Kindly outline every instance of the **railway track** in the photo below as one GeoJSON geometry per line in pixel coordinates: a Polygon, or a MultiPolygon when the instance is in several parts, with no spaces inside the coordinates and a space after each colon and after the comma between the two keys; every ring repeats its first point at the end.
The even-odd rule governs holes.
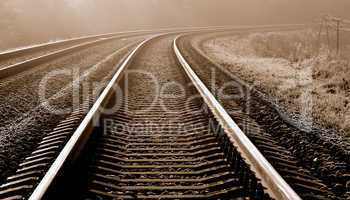
{"type": "Polygon", "coordinates": [[[53,130],[59,122],[65,118],[73,109],[81,106],[80,102],[84,101],[86,97],[89,97],[92,103],[98,92],[89,90],[104,83],[105,83],[113,72],[113,65],[119,63],[136,42],[140,40],[144,36],[125,35],[118,39],[73,53],[53,60],[49,60],[41,65],[34,65],[24,72],[16,74],[0,81],[1,93],[0,98],[2,102],[0,106],[1,113],[0,122],[0,131],[1,135],[0,140],[1,145],[0,150],[0,185],[4,182],[6,178],[14,173],[19,163],[35,149],[45,134],[53,130]],[[68,77],[60,75],[50,78],[49,83],[45,89],[46,98],[40,101],[40,82],[44,79],[46,75],[59,70],[64,70],[68,72],[79,72],[79,77],[73,76],[74,81],[68,77]],[[52,112],[52,110],[62,111],[63,109],[64,113],[58,115],[52,112]],[[73,103],[74,96],[78,95],[82,97],[73,103]],[[51,79],[56,82],[51,84],[51,79]]]}
{"type": "MultiPolygon", "coordinates": [[[[65,40],[43,44],[37,45],[30,47],[19,49],[12,50],[4,52],[0,52],[0,80],[19,73],[29,69],[32,67],[63,56],[89,47],[94,46],[124,37],[138,36],[143,35],[173,31],[204,31],[223,30],[238,29],[236,28],[218,27],[214,29],[209,27],[204,27],[200,28],[174,29],[147,30],[112,33],[82,37],[65,40]]],[[[303,25],[288,25],[294,28],[296,27],[300,27],[303,25]]],[[[265,27],[263,26],[260,28],[277,28],[274,26],[269,26],[265,27]]],[[[246,27],[247,30],[255,28],[252,27],[246,27]]]]}
{"type": "Polygon", "coordinates": [[[132,31],[111,33],[95,35],[87,36],[76,38],[41,44],[31,46],[12,50],[0,52],[0,68],[4,68],[14,64],[23,62],[27,60],[30,60],[37,57],[41,57],[51,53],[56,52],[60,50],[64,50],[77,45],[92,42],[97,42],[98,40],[102,40],[118,36],[132,36],[152,34],[153,33],[167,31],[166,29],[162,30],[148,30],[132,31]]]}
{"type": "Polygon", "coordinates": [[[144,35],[144,33],[137,33],[128,35],[124,34],[113,34],[97,36],[90,37],[77,39],[54,43],[17,51],[1,54],[0,55],[0,63],[3,63],[3,65],[0,69],[0,79],[2,79],[13,76],[30,69],[34,67],[73,53],[95,46],[110,42],[116,40],[129,37],[138,36],[144,35]],[[14,57],[17,59],[10,59],[14,57]]]}
{"type": "MultiPolygon", "coordinates": [[[[192,70],[207,84],[210,77],[200,65],[211,66],[207,63],[195,62],[187,56],[197,58],[201,57],[180,39],[170,48],[173,36],[162,36],[142,42],[124,61],[98,100],[91,109],[92,99],[58,124],[56,128],[45,136],[35,151],[20,164],[16,173],[7,179],[6,183],[0,186],[0,199],[53,199],[72,198],[97,199],[235,199],[249,198],[254,199],[300,199],[338,199],[326,185],[300,164],[295,156],[272,135],[264,130],[255,119],[248,115],[234,103],[220,100],[223,105],[208,97],[210,93],[192,70]],[[152,91],[155,79],[162,86],[169,90],[165,97],[157,96],[159,91],[152,91]],[[110,106],[118,103],[118,108],[107,114],[100,112],[101,108],[110,106]],[[123,86],[116,96],[114,89],[115,85],[123,86]],[[168,42],[168,47],[158,47],[164,40],[168,42]],[[96,118],[100,123],[100,127],[91,124],[96,118]],[[128,76],[141,71],[146,72],[142,75],[128,76]],[[227,111],[235,121],[230,122],[227,111]],[[241,130],[249,137],[242,140],[245,136],[241,130]],[[154,54],[156,58],[148,60],[154,54]],[[150,72],[154,77],[148,77],[150,72]],[[191,99],[194,95],[199,98],[191,99]],[[272,165],[276,171],[270,169],[272,165]],[[180,90],[179,85],[185,88],[180,90]]],[[[214,84],[220,85],[226,78],[214,84]]],[[[231,88],[232,93],[238,92],[231,88]]]]}
{"type": "Polygon", "coordinates": [[[87,106],[75,111],[58,125],[55,130],[47,134],[37,148],[19,167],[15,175],[8,178],[8,182],[0,187],[0,198],[15,199],[60,199],[64,198],[77,199],[191,199],[240,199],[248,197],[255,199],[271,198],[280,199],[300,199],[297,195],[273,168],[243,133],[188,65],[174,44],[177,60],[171,46],[174,35],[165,35],[146,40],[137,46],[118,68],[112,79],[90,110],[87,106]],[[159,95],[159,90],[153,91],[156,85],[161,86],[163,93],[159,95]],[[116,85],[120,86],[120,90],[114,91],[116,85]]]}
{"type": "MultiPolygon", "coordinates": [[[[5,78],[9,76],[25,70],[35,65],[41,64],[48,61],[80,50],[116,39],[123,37],[127,37],[165,32],[172,30],[173,29],[161,29],[159,30],[146,30],[134,31],[120,32],[104,34],[88,36],[64,40],[42,44],[34,45],[34,46],[11,50],[3,52],[0,52],[0,78],[5,78]]],[[[207,28],[201,28],[204,30],[207,28]]]]}
{"type": "Polygon", "coordinates": [[[321,140],[318,135],[317,130],[310,132],[303,131],[290,124],[286,123],[281,115],[274,106],[267,101],[262,94],[223,67],[215,63],[202,52],[199,44],[190,43],[197,34],[189,34],[178,39],[178,45],[186,59],[191,65],[199,76],[210,88],[212,92],[217,94],[220,88],[224,95],[218,97],[220,101],[229,112],[230,115],[245,132],[251,140],[263,153],[268,160],[285,179],[298,193],[304,199],[347,199],[345,186],[348,179],[349,168],[347,167],[348,157],[344,151],[336,146],[321,140]],[[313,162],[303,155],[316,156],[320,159],[328,158],[328,161],[322,161],[322,164],[313,162]]]}
{"type": "Polygon", "coordinates": [[[8,60],[8,59],[21,57],[30,54],[41,51],[41,50],[52,49],[63,47],[66,45],[72,45],[78,43],[82,43],[98,39],[112,37],[118,35],[125,34],[125,35],[129,33],[108,33],[110,34],[105,34],[89,36],[82,37],[65,40],[64,40],[42,44],[35,45],[28,47],[17,49],[7,51],[0,53],[0,61],[8,60]]]}

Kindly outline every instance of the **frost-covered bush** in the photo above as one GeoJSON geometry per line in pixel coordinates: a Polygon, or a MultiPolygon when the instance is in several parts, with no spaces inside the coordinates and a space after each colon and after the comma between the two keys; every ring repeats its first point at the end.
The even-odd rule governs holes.
{"type": "Polygon", "coordinates": [[[225,37],[217,38],[207,41],[204,46],[208,54],[232,72],[255,86],[269,95],[280,103],[292,113],[299,113],[305,116],[309,119],[328,128],[334,128],[345,134],[345,136],[350,137],[350,34],[342,33],[341,54],[336,56],[334,33],[330,33],[330,48],[328,47],[326,35],[322,35],[321,41],[318,41],[318,30],[303,30],[301,31],[275,32],[263,32],[240,35],[232,35],[225,37]]]}
{"type": "Polygon", "coordinates": [[[303,31],[283,32],[257,33],[249,35],[249,39],[251,47],[255,50],[256,55],[264,57],[274,57],[283,58],[288,60],[292,62],[297,62],[306,59],[310,58],[314,55],[318,53],[318,36],[314,31],[310,30],[303,31]]]}

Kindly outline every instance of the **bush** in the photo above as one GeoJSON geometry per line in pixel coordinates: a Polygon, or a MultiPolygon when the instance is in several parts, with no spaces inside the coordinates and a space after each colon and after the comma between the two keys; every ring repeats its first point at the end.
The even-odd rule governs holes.
{"type": "Polygon", "coordinates": [[[317,35],[314,31],[310,30],[304,30],[306,31],[283,32],[257,33],[249,35],[250,46],[254,49],[256,56],[266,57],[283,58],[288,60],[291,62],[298,62],[303,60],[308,59],[318,53],[317,35]]]}

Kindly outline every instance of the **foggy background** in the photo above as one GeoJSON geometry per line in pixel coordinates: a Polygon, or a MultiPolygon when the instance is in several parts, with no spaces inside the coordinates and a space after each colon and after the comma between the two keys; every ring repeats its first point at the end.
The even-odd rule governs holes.
{"type": "Polygon", "coordinates": [[[0,50],[58,39],[109,32],[145,29],[198,26],[244,25],[278,24],[291,23],[309,23],[316,19],[323,13],[330,13],[337,16],[350,19],[350,0],[345,0],[0,0],[0,50]]]}

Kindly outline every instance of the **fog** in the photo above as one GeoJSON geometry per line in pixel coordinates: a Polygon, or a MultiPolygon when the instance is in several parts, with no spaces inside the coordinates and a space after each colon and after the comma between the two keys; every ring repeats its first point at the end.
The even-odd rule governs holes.
{"type": "Polygon", "coordinates": [[[323,13],[328,13],[350,19],[350,0],[344,0],[1,0],[0,7],[0,48],[6,48],[24,45],[36,42],[42,42],[52,39],[73,37],[83,35],[119,31],[147,29],[199,26],[244,25],[300,23],[309,23],[316,19],[323,13]]]}

